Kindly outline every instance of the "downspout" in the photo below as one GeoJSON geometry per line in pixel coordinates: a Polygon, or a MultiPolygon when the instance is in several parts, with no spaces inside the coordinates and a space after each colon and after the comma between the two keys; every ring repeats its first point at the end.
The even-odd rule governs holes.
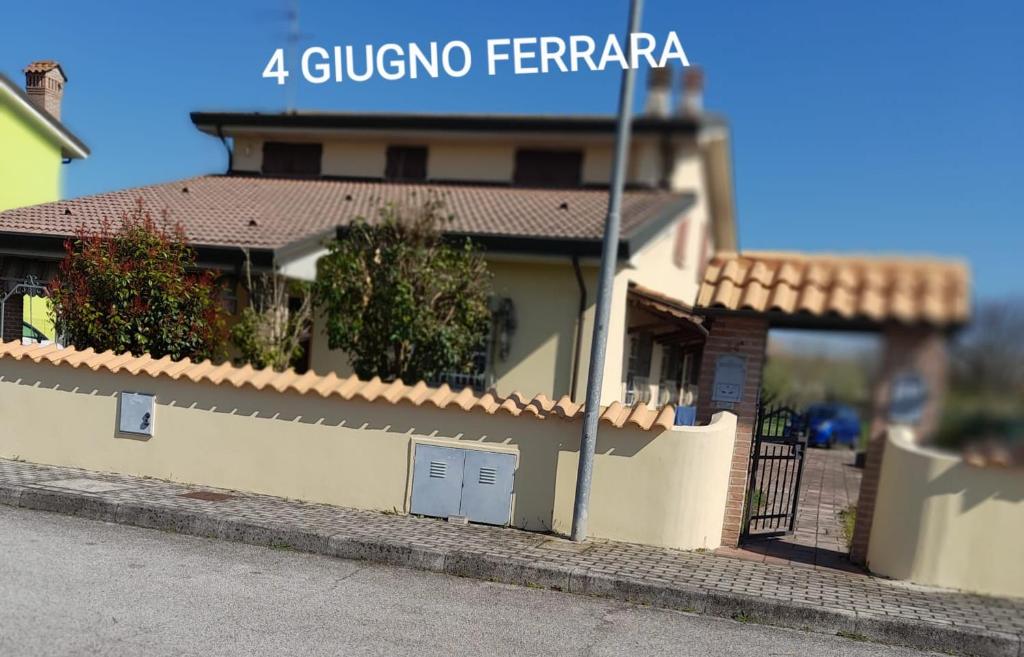
{"type": "Polygon", "coordinates": [[[573,267],[580,293],[579,302],[576,337],[571,376],[570,398],[574,403],[576,400],[576,393],[579,376],[579,366],[584,330],[583,325],[584,315],[587,305],[587,293],[580,266],[578,255],[574,254],[572,258],[573,267]]]}
{"type": "Polygon", "coordinates": [[[228,163],[227,173],[229,174],[233,172],[233,150],[228,145],[222,130],[222,125],[218,123],[216,130],[219,138],[227,151],[228,163]]]}

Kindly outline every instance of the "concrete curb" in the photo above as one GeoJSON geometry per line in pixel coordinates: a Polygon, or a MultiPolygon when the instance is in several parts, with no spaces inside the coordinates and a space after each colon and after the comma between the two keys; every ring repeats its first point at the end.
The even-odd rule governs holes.
{"type": "Polygon", "coordinates": [[[0,485],[0,504],[69,515],[139,527],[278,548],[425,570],[457,576],[608,598],[688,612],[920,649],[981,657],[1024,657],[1021,638],[1015,635],[933,623],[913,623],[905,620],[869,616],[851,611],[741,595],[639,579],[633,579],[540,562],[499,558],[480,550],[428,548],[400,541],[370,540],[339,534],[329,534],[278,523],[258,523],[218,517],[214,514],[111,501],[98,494],[61,491],[37,487],[0,485]]]}

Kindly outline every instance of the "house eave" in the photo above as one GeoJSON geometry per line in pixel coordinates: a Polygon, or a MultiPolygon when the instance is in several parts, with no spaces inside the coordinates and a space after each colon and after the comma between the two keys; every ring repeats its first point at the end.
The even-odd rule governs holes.
{"type": "Polygon", "coordinates": [[[57,120],[35,107],[24,92],[12,81],[0,73],[0,94],[9,99],[16,109],[23,115],[38,126],[50,139],[61,147],[62,157],[70,159],[86,159],[90,153],[89,148],[57,120]]]}

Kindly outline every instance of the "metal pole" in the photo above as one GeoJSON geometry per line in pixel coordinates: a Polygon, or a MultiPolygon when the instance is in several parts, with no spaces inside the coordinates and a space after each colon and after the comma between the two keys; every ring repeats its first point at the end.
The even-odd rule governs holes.
{"type": "MultiPolygon", "coordinates": [[[[587,539],[588,509],[596,444],[612,291],[612,285],[617,261],[621,214],[621,204],[630,138],[635,70],[628,64],[623,73],[620,90],[615,148],[610,187],[608,209],[603,240],[601,268],[596,303],[595,321],[591,345],[583,427],[581,439],[578,472],[571,539],[579,543],[587,539]]],[[[630,35],[638,31],[643,0],[631,0],[629,21],[625,42],[627,63],[631,59],[630,35]]]]}

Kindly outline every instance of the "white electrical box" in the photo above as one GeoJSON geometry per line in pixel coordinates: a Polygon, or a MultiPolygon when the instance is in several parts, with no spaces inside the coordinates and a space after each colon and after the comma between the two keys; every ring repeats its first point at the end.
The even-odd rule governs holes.
{"type": "Polygon", "coordinates": [[[118,425],[120,432],[151,437],[154,433],[155,407],[155,396],[151,394],[127,392],[121,392],[118,410],[118,425]]]}

